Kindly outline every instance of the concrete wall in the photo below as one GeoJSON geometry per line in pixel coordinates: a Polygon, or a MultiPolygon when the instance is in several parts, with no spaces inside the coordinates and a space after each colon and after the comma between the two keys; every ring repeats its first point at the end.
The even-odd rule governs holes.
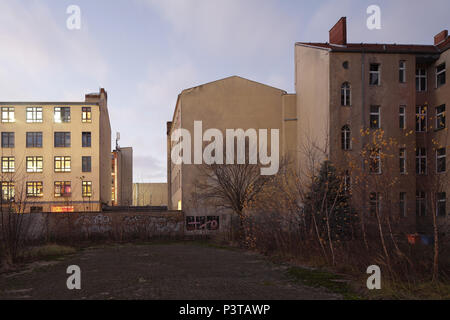
{"type": "Polygon", "coordinates": [[[168,204],[167,187],[167,183],[133,183],[133,206],[167,206],[168,204]]]}

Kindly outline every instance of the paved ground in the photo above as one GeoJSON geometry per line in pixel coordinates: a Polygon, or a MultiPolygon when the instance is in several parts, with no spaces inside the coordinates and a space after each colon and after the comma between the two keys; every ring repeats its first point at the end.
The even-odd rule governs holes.
{"type": "Polygon", "coordinates": [[[306,287],[292,283],[286,276],[286,267],[272,264],[259,255],[235,250],[228,250],[201,245],[180,243],[176,244],[126,245],[84,250],[61,261],[54,261],[48,264],[40,264],[31,271],[20,273],[0,275],[0,299],[187,299],[191,300],[260,299],[283,300],[306,299],[340,299],[337,295],[329,293],[322,289],[306,287]],[[81,269],[82,290],[69,291],[66,286],[67,275],[66,268],[70,265],[78,265],[81,269]]]}

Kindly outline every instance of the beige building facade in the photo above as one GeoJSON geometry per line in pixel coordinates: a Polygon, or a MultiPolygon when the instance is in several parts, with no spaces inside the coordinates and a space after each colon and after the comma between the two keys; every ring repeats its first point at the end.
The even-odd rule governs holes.
{"type": "MultiPolygon", "coordinates": [[[[199,216],[201,221],[192,222],[196,225],[204,225],[210,219],[217,219],[215,208],[206,209],[196,205],[196,184],[199,178],[199,172],[196,164],[176,164],[172,162],[171,151],[176,142],[171,141],[172,133],[177,129],[185,129],[194,134],[194,121],[202,121],[202,133],[211,128],[218,129],[225,138],[227,129],[241,129],[245,131],[249,129],[267,129],[270,137],[271,130],[275,129],[279,130],[279,136],[280,154],[292,152],[295,157],[295,148],[292,148],[296,140],[295,130],[297,118],[295,104],[295,95],[288,94],[283,90],[272,87],[236,76],[234,76],[185,90],[179,95],[174,113],[173,120],[167,124],[167,158],[168,178],[167,189],[169,210],[183,210],[189,220],[199,216]]],[[[194,155],[194,145],[192,145],[192,155],[194,155]]],[[[270,143],[267,149],[270,150],[270,143]]]]}
{"type": "Polygon", "coordinates": [[[1,153],[1,171],[2,201],[3,205],[14,203],[17,207],[24,206],[26,212],[53,212],[100,211],[103,205],[111,205],[111,167],[110,163],[111,131],[107,105],[107,92],[102,88],[100,92],[86,95],[84,102],[0,102],[1,114],[0,125],[2,138],[1,153]]]}

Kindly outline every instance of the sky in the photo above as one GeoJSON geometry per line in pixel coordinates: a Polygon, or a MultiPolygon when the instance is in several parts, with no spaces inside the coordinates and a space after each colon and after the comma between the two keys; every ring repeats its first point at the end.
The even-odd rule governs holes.
{"type": "Polygon", "coordinates": [[[120,147],[132,146],[134,153],[134,182],[166,182],[166,122],[171,121],[178,94],[184,89],[233,75],[237,75],[294,93],[294,44],[300,41],[327,42],[329,30],[342,15],[347,17],[348,42],[432,44],[434,35],[449,27],[450,0],[411,1],[403,0],[376,1],[354,0],[305,1],[295,0],[162,0],[0,0],[0,101],[83,101],[86,93],[97,92],[101,86],[108,91],[108,103],[113,139],[116,131],[121,133],[120,147]],[[370,30],[366,27],[367,7],[374,4],[381,8],[381,30],[370,30]],[[66,22],[70,15],[66,12],[69,5],[77,5],[81,10],[80,30],[68,30],[66,22]]]}

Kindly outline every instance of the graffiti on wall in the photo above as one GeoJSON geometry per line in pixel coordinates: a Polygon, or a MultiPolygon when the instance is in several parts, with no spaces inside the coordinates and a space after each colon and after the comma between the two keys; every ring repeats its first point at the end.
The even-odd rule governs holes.
{"type": "Polygon", "coordinates": [[[186,230],[188,231],[205,230],[219,230],[219,216],[187,216],[186,219],[186,230]]]}

